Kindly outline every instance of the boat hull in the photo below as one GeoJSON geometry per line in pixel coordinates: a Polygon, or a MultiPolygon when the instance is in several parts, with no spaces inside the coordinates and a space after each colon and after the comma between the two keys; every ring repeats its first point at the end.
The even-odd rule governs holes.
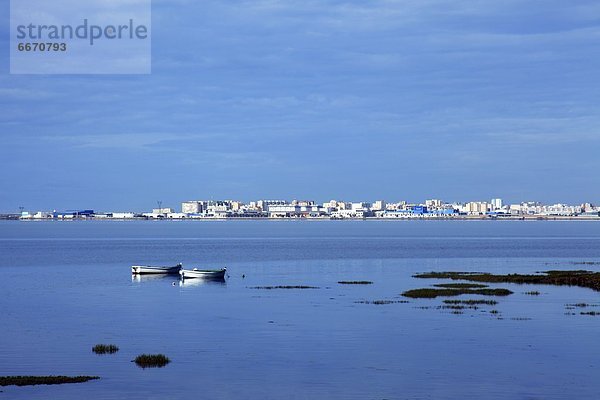
{"type": "Polygon", "coordinates": [[[160,274],[169,275],[177,275],[182,268],[181,263],[177,265],[172,267],[150,266],[132,266],[132,274],[137,275],[151,275],[149,274],[156,275],[160,274]]]}
{"type": "Polygon", "coordinates": [[[203,279],[209,279],[222,280],[225,278],[226,268],[218,270],[207,270],[191,269],[193,270],[185,269],[180,269],[179,273],[182,279],[196,278],[203,279]]]}

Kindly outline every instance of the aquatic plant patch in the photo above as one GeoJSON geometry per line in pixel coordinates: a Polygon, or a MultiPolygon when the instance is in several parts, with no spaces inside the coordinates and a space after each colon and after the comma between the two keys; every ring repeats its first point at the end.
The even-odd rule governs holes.
{"type": "Polygon", "coordinates": [[[460,289],[479,288],[485,288],[489,286],[484,284],[466,283],[445,283],[443,284],[438,284],[432,285],[435,287],[453,289],[460,289]]]}
{"type": "Polygon", "coordinates": [[[383,305],[390,304],[394,304],[409,303],[409,301],[403,300],[376,300],[372,301],[364,300],[360,300],[362,301],[357,301],[354,303],[363,304],[383,305]]]}
{"type": "Polygon", "coordinates": [[[467,300],[444,300],[443,302],[446,304],[453,304],[472,305],[494,305],[498,304],[498,302],[494,300],[482,300],[469,299],[467,300]]]}
{"type": "Polygon", "coordinates": [[[0,376],[0,386],[23,386],[46,385],[53,385],[73,383],[81,383],[101,378],[97,376],[77,376],[73,377],[65,376],[0,376]]]}
{"type": "Polygon", "coordinates": [[[369,285],[374,283],[371,281],[338,281],[338,284],[351,285],[369,285]]]}
{"type": "Polygon", "coordinates": [[[507,289],[497,288],[499,289],[491,289],[487,288],[481,289],[449,289],[424,288],[420,289],[414,289],[403,292],[402,296],[413,298],[426,298],[447,297],[463,295],[473,295],[496,296],[507,296],[513,293],[513,292],[507,289]]]}
{"type": "Polygon", "coordinates": [[[98,344],[93,347],[92,346],[92,351],[97,354],[113,354],[119,351],[119,347],[115,345],[111,344],[98,344]]]}
{"type": "Polygon", "coordinates": [[[288,285],[286,286],[261,286],[251,287],[251,289],[263,289],[267,290],[280,289],[319,289],[319,287],[310,286],[302,285],[296,285],[292,286],[288,285]]]}
{"type": "Polygon", "coordinates": [[[580,315],[599,316],[600,316],[600,312],[593,311],[589,311],[587,312],[580,312],[580,315]]]}
{"type": "Polygon", "coordinates": [[[158,368],[163,367],[170,363],[170,359],[163,354],[143,354],[136,357],[134,361],[139,367],[144,368],[158,368]]]}
{"type": "Polygon", "coordinates": [[[462,280],[489,283],[505,283],[528,284],[541,284],[563,286],[576,286],[590,288],[600,292],[600,272],[596,272],[583,270],[551,270],[533,274],[512,274],[500,275],[488,273],[460,272],[431,272],[412,275],[416,278],[431,279],[443,279],[462,280]]]}

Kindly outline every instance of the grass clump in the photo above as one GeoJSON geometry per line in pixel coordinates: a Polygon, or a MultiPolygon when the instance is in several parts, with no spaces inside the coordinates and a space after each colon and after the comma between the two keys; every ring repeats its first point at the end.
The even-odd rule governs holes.
{"type": "Polygon", "coordinates": [[[115,345],[111,344],[98,344],[93,347],[92,346],[92,351],[97,354],[113,354],[119,351],[119,347],[115,345]]]}
{"type": "Polygon", "coordinates": [[[596,316],[600,315],[600,312],[593,311],[590,311],[586,312],[580,312],[580,315],[585,315],[596,316]]]}
{"type": "Polygon", "coordinates": [[[541,294],[539,291],[527,291],[529,292],[524,292],[525,295],[528,295],[537,296],[541,294]]]}
{"type": "Polygon", "coordinates": [[[137,356],[134,361],[139,367],[144,368],[160,368],[165,366],[170,363],[170,359],[163,354],[143,354],[137,356]]]}
{"type": "Polygon", "coordinates": [[[577,307],[580,308],[591,307],[596,306],[586,303],[575,303],[573,304],[566,304],[567,307],[573,308],[577,307]]]}
{"type": "Polygon", "coordinates": [[[72,383],[81,383],[100,378],[97,376],[77,376],[73,377],[65,376],[0,376],[0,386],[22,386],[45,385],[52,385],[72,383]]]}
{"type": "Polygon", "coordinates": [[[488,312],[491,314],[497,314],[500,312],[497,310],[492,310],[488,312]]]}
{"type": "Polygon", "coordinates": [[[338,284],[351,285],[369,285],[374,283],[371,281],[338,281],[338,284]]]}
{"type": "Polygon", "coordinates": [[[445,305],[440,307],[443,309],[461,310],[463,310],[467,307],[463,305],[445,305]]]}
{"type": "Polygon", "coordinates": [[[267,290],[280,289],[319,289],[319,287],[310,286],[304,285],[280,285],[278,286],[262,286],[250,287],[253,289],[263,289],[267,290]]]}
{"type": "Polygon", "coordinates": [[[354,303],[363,304],[383,305],[390,304],[410,303],[408,301],[404,300],[376,300],[372,301],[364,300],[360,300],[362,301],[357,301],[354,303]]]}
{"type": "Polygon", "coordinates": [[[413,298],[429,298],[444,297],[457,296],[465,294],[492,296],[506,296],[512,294],[513,292],[507,289],[491,289],[487,288],[481,289],[445,289],[423,288],[421,289],[415,289],[406,291],[402,293],[402,296],[413,298]]]}
{"type": "Polygon", "coordinates": [[[508,274],[504,275],[476,272],[432,272],[417,274],[413,276],[416,278],[424,278],[463,280],[474,282],[495,283],[537,284],[574,286],[584,287],[600,291],[600,272],[596,272],[583,270],[551,270],[533,274],[508,274]]]}
{"type": "Polygon", "coordinates": [[[494,300],[479,300],[469,299],[467,300],[444,300],[443,302],[446,304],[453,304],[472,305],[494,305],[498,304],[498,302],[494,300]]]}
{"type": "Polygon", "coordinates": [[[466,289],[481,288],[485,288],[489,286],[484,284],[464,283],[445,283],[443,284],[437,284],[433,285],[433,286],[441,288],[456,289],[466,289]]]}

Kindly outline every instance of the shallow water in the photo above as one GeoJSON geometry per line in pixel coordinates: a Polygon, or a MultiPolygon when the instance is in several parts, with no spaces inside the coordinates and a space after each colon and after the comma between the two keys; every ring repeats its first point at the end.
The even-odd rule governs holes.
{"type": "Polygon", "coordinates": [[[565,304],[583,302],[600,304],[600,294],[589,289],[545,286],[491,285],[512,289],[515,293],[497,304],[457,315],[436,308],[443,300],[411,300],[406,304],[373,305],[355,303],[362,300],[397,299],[402,291],[439,282],[411,278],[413,273],[435,270],[487,271],[496,273],[531,272],[552,269],[600,269],[600,265],[576,265],[578,261],[600,261],[600,224],[595,222],[407,221],[355,221],[13,222],[0,222],[0,290],[1,294],[0,375],[100,375],[99,381],[70,385],[2,388],[0,399],[155,399],[454,399],[595,399],[599,390],[600,347],[596,345],[600,317],[578,315],[581,310],[565,310],[565,304]],[[174,277],[131,279],[130,264],[174,264],[180,262],[189,267],[227,267],[229,276],[225,283],[187,281],[183,286],[174,277]],[[173,360],[162,369],[141,369],[129,362],[140,353],[164,353],[173,360]],[[95,343],[115,343],[122,349],[114,355],[97,356],[90,351],[95,343]],[[252,287],[268,285],[313,285],[320,289],[292,290],[265,290],[252,287]],[[373,285],[338,285],[338,280],[371,280],[373,285]],[[538,297],[523,294],[529,290],[541,291],[538,297]]]}

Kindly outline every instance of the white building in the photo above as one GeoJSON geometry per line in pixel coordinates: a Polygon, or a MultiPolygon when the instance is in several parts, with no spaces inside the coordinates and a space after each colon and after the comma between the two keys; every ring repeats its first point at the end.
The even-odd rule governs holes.
{"type": "Polygon", "coordinates": [[[283,205],[278,205],[272,204],[274,205],[268,205],[268,209],[269,217],[273,218],[296,217],[301,215],[301,207],[298,205],[287,204],[283,205]]]}
{"type": "Polygon", "coordinates": [[[374,202],[371,209],[373,211],[381,211],[386,209],[386,202],[383,200],[378,200],[374,202]]]}
{"type": "Polygon", "coordinates": [[[366,211],[370,209],[371,208],[371,204],[366,202],[355,202],[357,203],[352,203],[351,207],[352,211],[366,211]]]}
{"type": "Polygon", "coordinates": [[[489,208],[488,203],[486,202],[468,202],[464,207],[464,212],[468,213],[470,215],[482,215],[487,213],[489,208]]]}
{"type": "Polygon", "coordinates": [[[425,205],[426,205],[428,209],[436,209],[441,208],[443,204],[442,200],[436,199],[430,199],[425,201],[425,205]]]}
{"type": "Polygon", "coordinates": [[[202,202],[200,201],[185,201],[187,202],[182,202],[181,207],[181,209],[182,213],[189,214],[196,214],[202,212],[202,202]]]}
{"type": "Polygon", "coordinates": [[[153,209],[152,214],[160,214],[164,215],[165,214],[169,214],[174,212],[174,209],[170,208],[155,208],[157,209],[153,209]]]}
{"type": "Polygon", "coordinates": [[[135,214],[132,212],[113,212],[111,218],[114,219],[130,219],[134,218],[135,214]]]}

